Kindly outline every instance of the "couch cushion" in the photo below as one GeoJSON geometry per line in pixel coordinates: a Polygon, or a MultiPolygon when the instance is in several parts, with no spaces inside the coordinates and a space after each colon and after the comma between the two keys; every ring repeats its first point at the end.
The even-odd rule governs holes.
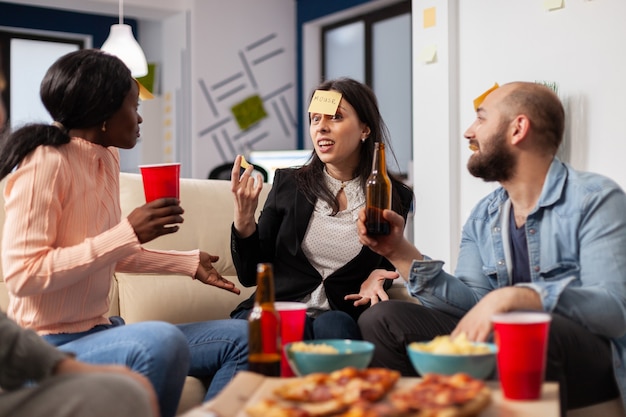
{"type": "MultiPolygon", "coordinates": [[[[222,275],[235,276],[236,272],[233,265],[230,250],[230,230],[233,220],[234,203],[229,181],[223,180],[208,180],[181,178],[180,183],[180,195],[181,205],[185,211],[184,220],[178,232],[158,238],[143,245],[148,248],[161,249],[190,250],[199,248],[213,255],[218,255],[221,259],[214,265],[222,275]]],[[[134,209],[146,203],[140,174],[121,173],[120,178],[122,216],[125,217],[134,209]]],[[[271,185],[265,183],[259,200],[257,215],[259,214],[271,185]]]]}
{"type": "MultiPolygon", "coordinates": [[[[119,313],[129,323],[147,320],[163,320],[174,323],[178,323],[228,318],[231,311],[253,292],[254,288],[243,288],[237,278],[230,251],[230,232],[233,219],[234,203],[229,181],[190,179],[183,178],[180,182],[180,195],[181,205],[184,209],[184,221],[176,233],[158,238],[143,246],[155,249],[189,250],[198,248],[221,258],[215,264],[216,269],[226,278],[234,282],[241,289],[242,294],[238,296],[218,288],[203,284],[185,276],[117,273],[116,280],[119,293],[119,313]]],[[[140,174],[121,173],[120,179],[122,216],[126,216],[135,208],[145,203],[141,178],[140,174]]],[[[257,218],[271,185],[265,183],[259,199],[257,218]]]]}
{"type": "MultiPolygon", "coordinates": [[[[215,287],[203,284],[186,276],[174,275],[125,274],[119,273],[115,275],[118,285],[120,315],[129,323],[150,320],[161,320],[173,323],[182,323],[229,318],[229,313],[242,301],[251,295],[254,289],[238,286],[242,291],[241,295],[237,295],[215,287]]],[[[224,276],[232,281],[238,283],[236,276],[224,276]]]]}

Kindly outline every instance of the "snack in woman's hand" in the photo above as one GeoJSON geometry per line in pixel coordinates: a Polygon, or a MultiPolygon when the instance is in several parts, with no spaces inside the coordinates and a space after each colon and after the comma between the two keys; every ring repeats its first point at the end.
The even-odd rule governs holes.
{"type": "Polygon", "coordinates": [[[241,155],[241,162],[240,164],[241,168],[246,169],[251,165],[248,163],[243,155],[241,155]]]}

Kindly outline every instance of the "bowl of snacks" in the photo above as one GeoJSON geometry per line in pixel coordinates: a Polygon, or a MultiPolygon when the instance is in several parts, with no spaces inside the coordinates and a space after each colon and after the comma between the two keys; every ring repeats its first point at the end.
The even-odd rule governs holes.
{"type": "Polygon", "coordinates": [[[420,375],[424,375],[428,373],[434,373],[446,375],[452,375],[456,373],[465,373],[477,379],[486,379],[492,375],[496,367],[496,360],[497,346],[492,343],[482,343],[469,341],[464,333],[453,339],[449,336],[439,336],[428,342],[411,342],[407,347],[408,356],[413,366],[420,375]]]}
{"type": "Polygon", "coordinates": [[[299,376],[303,376],[316,372],[322,372],[327,373],[347,367],[353,367],[359,369],[363,369],[368,366],[372,358],[374,351],[374,346],[372,343],[365,341],[342,339],[322,339],[320,340],[312,340],[288,343],[284,346],[284,350],[287,360],[295,374],[299,376]]]}

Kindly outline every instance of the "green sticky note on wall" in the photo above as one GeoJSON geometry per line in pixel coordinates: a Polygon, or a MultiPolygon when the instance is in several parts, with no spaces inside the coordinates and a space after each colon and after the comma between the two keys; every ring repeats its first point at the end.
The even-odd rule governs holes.
{"type": "Polygon", "coordinates": [[[138,77],[137,80],[139,82],[150,92],[154,94],[155,85],[156,69],[157,63],[148,63],[148,74],[142,77],[138,77]]]}
{"type": "Polygon", "coordinates": [[[249,97],[231,108],[231,111],[235,118],[241,130],[245,130],[254,124],[268,116],[264,108],[262,99],[259,95],[255,95],[249,97]]]}

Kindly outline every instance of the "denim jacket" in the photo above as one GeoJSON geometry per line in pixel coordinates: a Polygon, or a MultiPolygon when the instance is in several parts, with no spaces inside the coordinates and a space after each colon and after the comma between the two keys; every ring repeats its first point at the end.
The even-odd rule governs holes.
{"type": "MultiPolygon", "coordinates": [[[[578,322],[593,333],[607,337],[612,341],[614,373],[626,408],[626,400],[626,300],[626,194],[614,181],[597,174],[577,171],[554,157],[548,173],[537,205],[527,217],[525,228],[529,254],[531,282],[517,285],[530,287],[540,295],[544,311],[557,313],[578,322]]],[[[508,225],[511,204],[506,191],[500,187],[481,200],[473,210],[463,228],[458,262],[454,277],[443,270],[443,262],[429,259],[413,262],[407,286],[410,293],[425,305],[459,317],[469,310],[487,293],[497,288],[512,285],[508,225]]]]}

